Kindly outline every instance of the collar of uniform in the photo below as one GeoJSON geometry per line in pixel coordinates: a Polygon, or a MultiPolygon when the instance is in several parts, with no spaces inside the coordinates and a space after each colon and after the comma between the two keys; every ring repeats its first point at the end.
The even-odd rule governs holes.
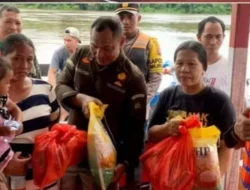
{"type": "Polygon", "coordinates": [[[125,60],[125,56],[124,51],[121,51],[121,52],[118,58],[113,62],[106,66],[102,66],[100,65],[95,61],[94,60],[95,67],[97,70],[97,72],[103,72],[110,69],[116,69],[120,70],[117,68],[121,68],[120,67],[123,63],[125,60]]]}
{"type": "Polygon", "coordinates": [[[126,43],[131,41],[135,41],[139,35],[140,32],[138,28],[136,33],[133,37],[127,38],[126,36],[126,43]]]}
{"type": "Polygon", "coordinates": [[[134,44],[138,37],[140,33],[140,31],[138,30],[135,36],[131,38],[126,38],[126,42],[123,49],[126,55],[129,55],[130,52],[133,44],[134,44]]]}

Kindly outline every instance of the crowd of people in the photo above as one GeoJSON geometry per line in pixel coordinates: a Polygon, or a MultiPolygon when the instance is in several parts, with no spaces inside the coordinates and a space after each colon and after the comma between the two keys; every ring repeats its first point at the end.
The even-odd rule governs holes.
{"type": "MultiPolygon", "coordinates": [[[[88,45],[81,45],[80,31],[73,27],[67,27],[64,32],[64,45],[54,52],[48,74],[48,82],[42,80],[33,42],[21,32],[23,25],[19,9],[12,5],[3,5],[0,9],[0,48],[1,52],[0,63],[0,115],[3,120],[0,130],[0,136],[11,137],[6,146],[0,143],[0,190],[35,190],[39,188],[34,185],[31,157],[34,146],[34,139],[38,135],[48,132],[53,124],[63,121],[76,126],[80,130],[88,130],[89,113],[88,102],[94,102],[99,105],[105,104],[109,105],[105,113],[105,120],[104,125],[108,125],[110,134],[114,139],[117,152],[117,164],[112,182],[107,190],[115,190],[119,189],[134,190],[140,189],[140,175],[141,171],[139,157],[143,152],[146,123],[149,123],[148,142],[158,142],[166,138],[178,135],[178,130],[182,120],[174,118],[179,115],[184,119],[193,114],[198,114],[201,122],[204,127],[213,125],[217,126],[221,133],[218,151],[221,177],[223,178],[231,164],[232,150],[242,147],[245,141],[250,140],[250,121],[248,117],[250,109],[246,109],[237,118],[230,96],[230,89],[227,59],[218,53],[225,36],[225,24],[219,18],[211,16],[201,21],[197,27],[197,41],[184,41],[177,47],[173,57],[174,65],[170,72],[175,72],[178,82],[176,86],[165,89],[161,94],[155,110],[149,116],[149,104],[160,85],[162,76],[162,64],[161,49],[157,39],[146,34],[139,29],[139,24],[142,18],[138,4],[122,3],[114,10],[115,16],[98,17],[92,24],[90,30],[90,41],[88,45]],[[18,126],[17,130],[5,125],[4,120],[14,120],[18,126]],[[125,187],[119,187],[119,181],[126,174],[126,183],[125,187]]],[[[62,178],[46,187],[46,190],[98,190],[99,188],[95,183],[88,166],[88,161],[86,158],[78,165],[70,167],[62,178]]]]}

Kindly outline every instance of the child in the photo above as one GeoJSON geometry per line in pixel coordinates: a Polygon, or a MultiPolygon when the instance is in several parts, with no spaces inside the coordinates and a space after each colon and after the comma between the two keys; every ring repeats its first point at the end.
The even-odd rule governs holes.
{"type": "Polygon", "coordinates": [[[8,98],[8,93],[10,86],[10,80],[11,80],[13,76],[13,72],[10,64],[4,60],[5,59],[0,58],[0,175],[0,187],[4,185],[4,177],[2,174],[3,171],[6,166],[12,158],[13,156],[13,152],[10,147],[8,143],[9,142],[11,141],[14,136],[20,134],[22,131],[22,112],[18,106],[8,98]]]}

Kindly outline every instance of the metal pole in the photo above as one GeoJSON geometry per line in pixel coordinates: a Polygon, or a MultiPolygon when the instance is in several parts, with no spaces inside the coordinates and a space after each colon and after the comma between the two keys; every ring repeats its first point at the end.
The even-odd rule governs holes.
{"type": "MultiPolygon", "coordinates": [[[[245,102],[244,99],[246,81],[247,59],[248,50],[249,28],[250,4],[232,4],[231,25],[230,37],[229,62],[229,66],[231,69],[230,77],[231,85],[231,98],[235,108],[237,115],[243,110],[245,102]]],[[[225,190],[237,190],[239,183],[239,168],[240,154],[241,154],[240,150],[235,150],[233,154],[232,163],[226,175],[225,190]]]]}

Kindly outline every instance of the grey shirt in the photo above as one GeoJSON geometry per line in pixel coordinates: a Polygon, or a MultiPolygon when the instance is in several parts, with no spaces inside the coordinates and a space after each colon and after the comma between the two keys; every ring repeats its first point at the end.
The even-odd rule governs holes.
{"type": "Polygon", "coordinates": [[[52,57],[51,64],[50,63],[50,68],[52,68],[56,70],[57,72],[61,72],[63,69],[66,63],[66,61],[69,57],[70,55],[68,51],[65,46],[63,46],[61,47],[55,51],[52,57]]]}

